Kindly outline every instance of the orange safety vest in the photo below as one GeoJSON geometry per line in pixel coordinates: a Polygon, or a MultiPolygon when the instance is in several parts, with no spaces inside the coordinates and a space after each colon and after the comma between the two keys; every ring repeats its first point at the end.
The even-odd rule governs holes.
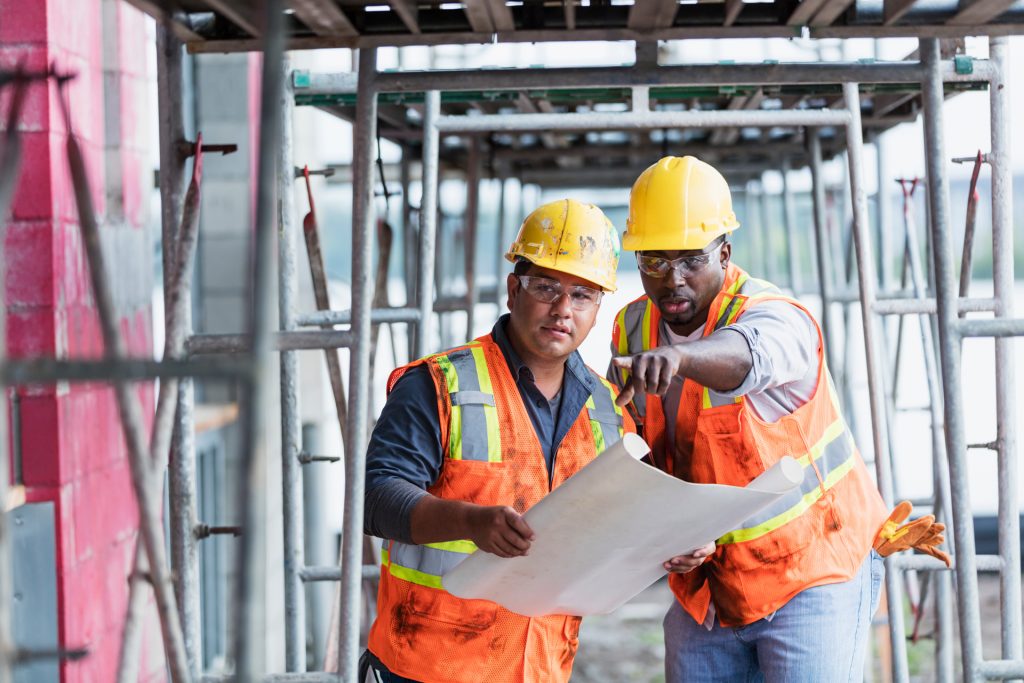
{"type": "MultiPolygon", "coordinates": [[[[546,682],[568,681],[578,644],[579,617],[558,615],[531,618],[516,614],[491,601],[457,598],[443,589],[440,578],[477,549],[469,539],[416,545],[384,539],[377,617],[370,631],[368,647],[394,674],[428,683],[444,681],[546,682]]],[[[625,424],[622,409],[614,405],[615,388],[591,369],[597,388],[557,449],[551,483],[542,450],[512,374],[498,345],[489,334],[468,344],[420,360],[394,371],[388,381],[388,392],[407,370],[422,363],[428,367],[437,389],[441,444],[446,455],[437,481],[427,490],[435,496],[487,506],[509,505],[522,514],[622,436],[625,424]]]]}
{"type": "MultiPolygon", "coordinates": [[[[824,359],[821,332],[815,323],[819,338],[817,385],[809,402],[771,424],[761,420],[745,407],[745,398],[725,396],[687,379],[673,382],[666,396],[637,396],[632,406],[638,429],[651,445],[656,466],[686,481],[744,486],[785,455],[793,456],[804,468],[804,482],[794,491],[718,540],[716,553],[696,571],[670,575],[670,586],[683,607],[699,623],[704,623],[712,598],[723,626],[743,626],[773,613],[798,593],[810,587],[849,580],[856,575],[888,513],[856,447],[839,408],[838,400],[824,359]]],[[[704,337],[738,320],[749,307],[768,300],[783,300],[810,314],[803,306],[766,281],[752,278],[730,263],[722,289],[710,306],[704,337]]],[[[660,314],[655,304],[644,295],[619,311],[613,333],[613,349],[620,355],[633,354],[659,346],[660,314]]]]}

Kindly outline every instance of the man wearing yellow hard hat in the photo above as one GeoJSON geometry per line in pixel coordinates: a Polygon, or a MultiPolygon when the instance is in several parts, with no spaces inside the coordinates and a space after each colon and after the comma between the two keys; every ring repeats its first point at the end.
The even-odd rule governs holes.
{"type": "Polygon", "coordinates": [[[394,371],[388,381],[388,397],[368,446],[365,503],[366,532],[384,539],[377,613],[361,663],[360,681],[487,681],[491,682],[568,681],[578,642],[579,617],[563,615],[526,618],[488,601],[459,599],[443,590],[440,577],[477,549],[508,558],[528,553],[533,533],[521,514],[635,426],[616,403],[614,386],[584,364],[576,350],[594,325],[604,291],[614,291],[620,247],[617,232],[599,208],[569,199],[543,205],[526,218],[506,257],[515,267],[507,277],[508,309],[487,335],[461,346],[426,357],[394,371]]]}
{"type": "Polygon", "coordinates": [[[909,510],[899,509],[889,517],[842,417],[825,361],[821,331],[808,309],[767,281],[752,277],[731,261],[730,234],[739,227],[727,182],[715,168],[693,156],[663,158],[643,172],[633,186],[623,247],[635,252],[645,294],[617,313],[608,378],[623,388],[617,403],[628,406],[638,429],[651,446],[655,466],[690,482],[744,486],[787,454],[804,467],[804,480],[798,489],[704,549],[665,562],[675,600],[665,619],[666,677],[668,682],[732,681],[861,681],[870,621],[877,606],[884,567],[874,547],[887,553],[913,546],[949,561],[935,546],[942,541],[941,526],[926,518],[899,528],[909,510]]]}

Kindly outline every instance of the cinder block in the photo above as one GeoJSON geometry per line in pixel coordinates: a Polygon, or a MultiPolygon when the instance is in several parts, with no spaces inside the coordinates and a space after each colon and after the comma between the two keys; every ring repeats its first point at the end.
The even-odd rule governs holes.
{"type": "Polygon", "coordinates": [[[20,402],[20,429],[23,479],[27,486],[57,486],[62,484],[59,444],[59,431],[60,427],[57,400],[53,396],[23,397],[20,402]]]}
{"type": "MultiPolygon", "coordinates": [[[[49,117],[50,89],[40,84],[34,84],[29,86],[25,94],[20,117],[17,123],[18,129],[24,132],[37,132],[47,130],[49,117]]],[[[14,70],[20,67],[30,71],[39,71],[47,69],[49,64],[45,47],[33,44],[2,45],[3,40],[0,36],[0,69],[14,70]]],[[[6,113],[0,120],[0,130],[6,129],[6,115],[15,88],[3,88],[0,92],[0,112],[6,113]]],[[[5,26],[0,28],[0,34],[4,30],[5,26]]]]}
{"type": "MultiPolygon", "coordinates": [[[[205,176],[200,209],[200,237],[234,235],[249,235],[252,223],[252,206],[249,179],[229,180],[205,176]]],[[[209,167],[204,165],[204,171],[209,167]]]]}
{"type": "Polygon", "coordinates": [[[228,236],[208,236],[200,243],[200,283],[204,294],[234,294],[248,289],[249,240],[242,237],[228,236]]]}
{"type": "Polygon", "coordinates": [[[7,305],[22,305],[51,306],[55,305],[52,254],[52,225],[47,222],[15,222],[8,226],[4,247],[7,305]]]}
{"type": "Polygon", "coordinates": [[[249,92],[248,65],[247,54],[232,54],[230,55],[201,55],[197,57],[196,74],[196,89],[198,95],[199,120],[203,122],[203,126],[213,122],[235,124],[248,121],[249,92]]]}
{"type": "Polygon", "coordinates": [[[18,0],[1,0],[0,5],[0,15],[4,16],[4,21],[0,23],[0,42],[13,43],[44,43],[47,38],[47,12],[50,3],[44,2],[22,2],[18,0]]]}
{"type": "Polygon", "coordinates": [[[22,358],[42,355],[53,356],[56,350],[54,311],[53,307],[33,307],[19,307],[8,310],[6,321],[8,352],[13,357],[22,358]]]}
{"type": "Polygon", "coordinates": [[[202,304],[201,327],[196,328],[206,333],[241,333],[245,328],[247,321],[246,305],[243,296],[233,295],[204,294],[202,304]]]}
{"type": "Polygon", "coordinates": [[[16,220],[48,219],[53,217],[51,166],[50,157],[51,151],[49,134],[45,132],[29,132],[22,136],[23,153],[20,178],[14,196],[12,206],[12,217],[16,220]]]}

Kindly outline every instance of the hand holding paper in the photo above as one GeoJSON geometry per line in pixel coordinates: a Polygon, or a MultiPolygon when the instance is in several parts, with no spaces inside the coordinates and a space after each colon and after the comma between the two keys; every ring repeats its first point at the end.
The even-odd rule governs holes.
{"type": "Polygon", "coordinates": [[[664,575],[666,559],[689,554],[740,525],[746,519],[794,488],[803,478],[803,469],[788,457],[743,488],[720,485],[700,485],[681,481],[639,461],[649,450],[644,440],[633,434],[628,434],[523,515],[535,535],[528,556],[503,559],[487,553],[476,552],[442,578],[445,589],[456,596],[491,600],[523,615],[570,614],[581,615],[609,613],[664,575]]]}

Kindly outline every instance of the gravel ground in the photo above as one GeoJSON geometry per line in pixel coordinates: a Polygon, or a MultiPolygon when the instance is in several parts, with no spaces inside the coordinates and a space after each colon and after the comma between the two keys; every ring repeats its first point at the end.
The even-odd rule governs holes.
{"type": "MultiPolygon", "coordinates": [[[[611,614],[584,619],[580,636],[581,644],[575,661],[572,683],[652,683],[664,681],[662,619],[673,598],[663,579],[611,614]]],[[[1000,594],[998,577],[993,574],[980,574],[979,581],[982,616],[982,638],[985,658],[992,659],[999,657],[1000,642],[999,607],[1000,594]]],[[[930,683],[935,680],[934,657],[933,622],[926,617],[921,626],[922,638],[915,644],[908,643],[908,660],[912,683],[930,683]]],[[[885,614],[881,609],[876,616],[872,649],[866,680],[881,683],[891,680],[884,646],[879,649],[879,640],[886,644],[888,636],[885,614]]],[[[959,648],[957,641],[954,656],[955,680],[961,680],[959,648]]],[[[912,628],[913,619],[908,612],[906,622],[908,631],[912,628]]]]}

